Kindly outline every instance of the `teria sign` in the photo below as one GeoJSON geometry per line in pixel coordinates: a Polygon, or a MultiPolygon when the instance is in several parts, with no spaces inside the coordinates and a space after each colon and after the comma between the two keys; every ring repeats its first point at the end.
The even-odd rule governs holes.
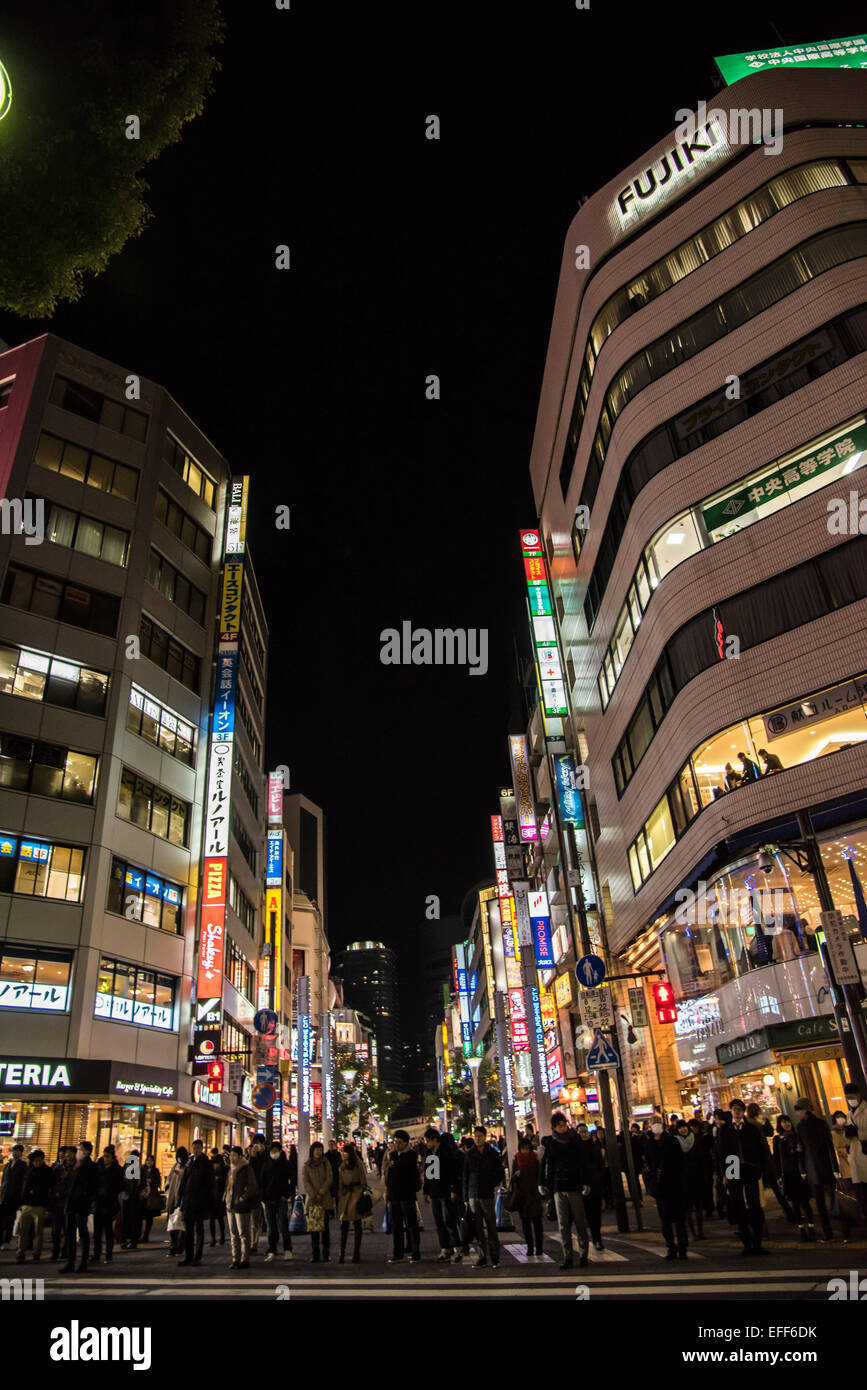
{"type": "Polygon", "coordinates": [[[765,50],[715,57],[714,60],[727,85],[756,72],[781,68],[841,68],[862,69],[867,67],[867,34],[851,37],[765,50]]]}

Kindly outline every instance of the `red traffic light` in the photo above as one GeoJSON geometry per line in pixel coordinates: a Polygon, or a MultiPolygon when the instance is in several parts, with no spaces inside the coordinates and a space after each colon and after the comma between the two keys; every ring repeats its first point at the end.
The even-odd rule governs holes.
{"type": "Polygon", "coordinates": [[[223,1062],[218,1060],[210,1061],[206,1064],[207,1076],[207,1087],[209,1092],[214,1093],[222,1092],[223,1088],[224,1066],[223,1062]]]}
{"type": "Polygon", "coordinates": [[[662,982],[651,985],[657,1018],[660,1024],[676,1023],[678,1011],[674,1001],[672,988],[668,982],[662,982]]]}

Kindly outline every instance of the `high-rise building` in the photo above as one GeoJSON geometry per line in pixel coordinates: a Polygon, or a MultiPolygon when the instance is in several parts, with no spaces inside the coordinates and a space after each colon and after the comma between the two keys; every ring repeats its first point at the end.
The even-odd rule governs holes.
{"type": "Polygon", "coordinates": [[[750,75],[715,97],[715,110],[696,131],[677,129],[583,204],[568,231],[530,466],[553,593],[573,735],[586,766],[589,824],[608,936],[620,977],[637,971],[631,1003],[641,1018],[641,970],[664,970],[680,1009],[677,1024],[661,1026],[649,1077],[634,1088],[707,1107],[737,1092],[775,1109],[802,1093],[822,1112],[841,1107],[845,1062],[817,942],[821,884],[804,859],[813,823],[835,907],[856,914],[867,861],[867,652],[867,540],[858,519],[867,441],[867,142],[864,76],[857,72],[776,70],[750,75]],[[763,146],[735,117],[785,112],[785,134],[763,146]]]}
{"type": "Polygon", "coordinates": [[[371,941],[360,941],[348,945],[341,954],[339,970],[346,1007],[361,1011],[370,1021],[376,1039],[379,1080],[387,1088],[400,1089],[402,1080],[402,1060],[399,1043],[400,1033],[396,956],[394,952],[382,943],[371,941]]]}
{"type": "Polygon", "coordinates": [[[204,857],[222,855],[220,921],[211,923],[212,1052],[248,1064],[261,942],[264,708],[268,635],[252,564],[244,554],[243,584],[232,600],[233,670],[234,735],[205,828],[219,629],[227,625],[223,566],[232,481],[229,465],[164,388],[49,334],[0,354],[0,490],[4,515],[0,543],[0,932],[0,1098],[6,1143],[14,1136],[51,1152],[80,1138],[153,1152],[165,1173],[177,1146],[200,1134],[209,1143],[244,1137],[259,1119],[250,1108],[249,1073],[239,1095],[211,1092],[191,1063],[204,857]]]}

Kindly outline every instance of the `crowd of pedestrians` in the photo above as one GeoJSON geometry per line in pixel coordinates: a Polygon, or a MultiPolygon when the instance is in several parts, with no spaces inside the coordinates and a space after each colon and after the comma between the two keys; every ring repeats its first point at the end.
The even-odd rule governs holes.
{"type": "MultiPolygon", "coordinates": [[[[62,1262],[61,1273],[86,1272],[90,1258],[110,1265],[116,1245],[131,1250],[149,1242],[153,1220],[166,1210],[167,1257],[181,1266],[201,1266],[207,1226],[211,1247],[230,1242],[232,1270],[246,1270],[264,1235],[267,1261],[293,1259],[292,1230],[309,1234],[312,1263],[331,1262],[331,1220],[339,1232],[338,1262],[360,1263],[364,1229],[371,1229],[374,1202],[384,1197],[382,1229],[392,1236],[388,1263],[420,1262],[420,1234],[428,1208],[439,1240],[438,1262],[460,1263],[474,1254],[474,1268],[498,1268],[504,1208],[522,1229],[527,1261],[543,1259],[543,1219],[557,1222],[564,1270],[574,1266],[573,1230],[577,1237],[577,1264],[588,1264],[590,1244],[603,1251],[602,1212],[613,1200],[604,1132],[553,1114],[550,1135],[540,1136],[527,1124],[513,1156],[480,1125],[460,1140],[431,1126],[416,1143],[402,1129],[370,1151],[370,1168],[355,1143],[313,1142],[299,1178],[297,1151],[257,1134],[248,1148],[225,1146],[207,1153],[201,1139],[178,1149],[164,1186],[154,1158],[131,1150],[121,1165],[111,1144],[96,1161],[89,1141],[62,1148],[53,1166],[38,1147],[25,1159],[22,1144],[14,1145],[0,1180],[0,1246],[17,1240],[17,1262],[42,1259],[45,1230],[51,1228],[51,1259],[62,1262]]],[[[845,1242],[854,1224],[867,1221],[867,1103],[852,1085],[845,1087],[846,1112],[836,1112],[829,1127],[804,1097],[772,1124],[756,1105],[736,1099],[709,1117],[657,1116],[618,1135],[621,1170],[628,1173],[627,1144],[646,1195],[656,1202],[668,1260],[686,1259],[690,1241],[705,1240],[705,1222],[719,1216],[738,1231],[744,1254],[766,1254],[763,1189],[799,1231],[801,1241],[832,1240],[834,1220],[845,1242]]]]}

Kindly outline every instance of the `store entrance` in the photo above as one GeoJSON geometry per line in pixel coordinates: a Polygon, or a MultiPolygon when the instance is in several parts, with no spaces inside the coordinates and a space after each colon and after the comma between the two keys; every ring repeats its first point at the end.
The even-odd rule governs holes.
{"type": "Polygon", "coordinates": [[[177,1145],[177,1135],[178,1123],[176,1114],[166,1115],[157,1113],[155,1120],[155,1142],[151,1150],[154,1154],[157,1167],[165,1180],[175,1162],[177,1145]]]}

